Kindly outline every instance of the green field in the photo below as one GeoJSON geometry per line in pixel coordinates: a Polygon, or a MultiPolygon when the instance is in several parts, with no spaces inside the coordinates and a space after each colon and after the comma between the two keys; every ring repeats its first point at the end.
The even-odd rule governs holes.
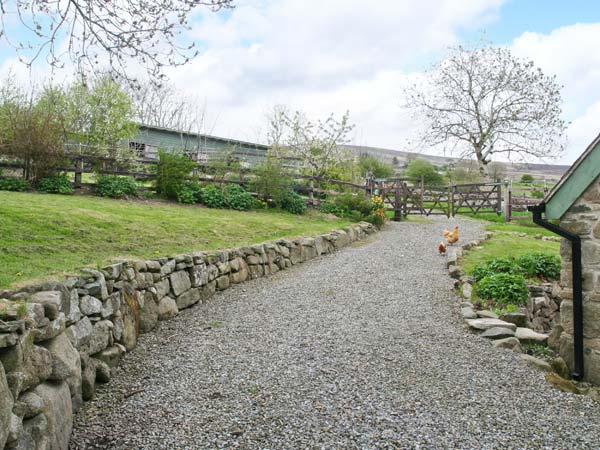
{"type": "Polygon", "coordinates": [[[188,252],[235,247],[283,237],[315,235],[348,225],[348,221],[314,213],[298,216],[282,212],[264,211],[242,212],[156,202],[139,202],[84,196],[67,196],[27,193],[0,192],[0,288],[24,284],[30,281],[50,278],[73,272],[82,267],[98,267],[118,258],[133,258],[144,259],[181,254],[188,252]]]}

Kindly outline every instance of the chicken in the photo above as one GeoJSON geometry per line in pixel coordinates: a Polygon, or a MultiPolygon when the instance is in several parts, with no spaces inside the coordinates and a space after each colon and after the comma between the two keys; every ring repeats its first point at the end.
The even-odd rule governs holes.
{"type": "Polygon", "coordinates": [[[453,231],[451,232],[447,230],[444,230],[443,235],[446,240],[451,246],[459,240],[459,233],[458,226],[455,226],[453,231]]]}
{"type": "Polygon", "coordinates": [[[446,245],[442,242],[441,242],[438,247],[438,250],[440,255],[444,255],[446,252],[446,245]]]}

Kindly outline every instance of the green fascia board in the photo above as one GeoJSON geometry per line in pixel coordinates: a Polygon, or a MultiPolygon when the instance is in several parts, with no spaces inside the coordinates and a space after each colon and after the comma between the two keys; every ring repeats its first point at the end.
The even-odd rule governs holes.
{"type": "Polygon", "coordinates": [[[564,180],[560,187],[546,201],[545,212],[547,220],[560,219],[567,211],[595,180],[600,174],[600,140],[597,140],[595,144],[579,163],[568,175],[564,180]]]}

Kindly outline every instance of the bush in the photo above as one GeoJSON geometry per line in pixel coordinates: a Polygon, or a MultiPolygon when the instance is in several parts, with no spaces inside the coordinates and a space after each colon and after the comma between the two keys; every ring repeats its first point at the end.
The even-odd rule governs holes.
{"type": "Polygon", "coordinates": [[[503,258],[494,258],[489,260],[482,266],[476,266],[472,272],[473,276],[477,282],[488,275],[499,273],[522,274],[522,268],[513,259],[503,258]]]}
{"type": "Polygon", "coordinates": [[[534,178],[532,175],[528,174],[523,174],[520,180],[520,182],[526,184],[530,184],[534,182],[534,178]]]}
{"type": "Polygon", "coordinates": [[[531,191],[531,195],[533,198],[542,199],[544,196],[544,192],[539,190],[534,189],[534,190],[531,191]]]}
{"type": "Polygon", "coordinates": [[[305,200],[298,194],[293,191],[289,190],[284,192],[281,203],[281,208],[284,210],[294,214],[303,214],[307,208],[305,200]]]}
{"type": "Polygon", "coordinates": [[[192,204],[201,202],[202,189],[198,183],[194,182],[185,182],[179,186],[176,195],[178,202],[184,204],[192,204]]]}
{"type": "Polygon", "coordinates": [[[30,185],[28,181],[23,179],[17,178],[0,178],[0,190],[11,191],[16,191],[21,192],[30,190],[30,185]]]}
{"type": "Polygon", "coordinates": [[[138,193],[138,187],[133,177],[127,177],[112,175],[98,175],[96,181],[95,192],[98,196],[114,198],[122,198],[126,196],[136,196],[138,193]]]}
{"type": "Polygon", "coordinates": [[[245,190],[242,186],[234,184],[230,184],[223,189],[223,193],[225,198],[226,204],[228,208],[236,210],[247,210],[251,208],[254,202],[252,195],[245,190]]]}
{"type": "Polygon", "coordinates": [[[156,177],[156,189],[157,193],[171,199],[177,199],[177,194],[182,185],[186,182],[196,164],[185,155],[180,153],[171,153],[163,151],[159,151],[159,162],[155,165],[156,177]]]}
{"type": "Polygon", "coordinates": [[[522,256],[517,259],[516,262],[522,269],[526,277],[532,278],[537,277],[556,280],[560,278],[561,266],[561,259],[555,255],[540,253],[530,253],[522,256]]]}
{"type": "Polygon", "coordinates": [[[327,214],[332,214],[341,217],[347,212],[333,201],[328,200],[323,202],[322,202],[320,206],[320,211],[327,214]]]}
{"type": "Polygon", "coordinates": [[[222,189],[215,185],[209,185],[201,189],[201,203],[211,208],[222,208],[226,207],[226,200],[222,189]]]}
{"type": "Polygon", "coordinates": [[[488,274],[476,284],[476,294],[483,299],[489,300],[493,300],[499,303],[506,304],[523,305],[526,303],[529,293],[525,279],[522,275],[507,273],[488,274]]]}
{"type": "Polygon", "coordinates": [[[40,180],[38,184],[37,189],[42,192],[57,194],[73,194],[73,188],[72,184],[66,175],[61,174],[47,177],[40,180]]]}
{"type": "Polygon", "coordinates": [[[277,207],[281,206],[282,197],[285,191],[283,186],[289,183],[285,175],[284,169],[279,160],[269,156],[265,164],[259,166],[254,169],[254,173],[256,177],[252,183],[252,190],[257,193],[259,199],[266,203],[271,202],[277,207]]]}

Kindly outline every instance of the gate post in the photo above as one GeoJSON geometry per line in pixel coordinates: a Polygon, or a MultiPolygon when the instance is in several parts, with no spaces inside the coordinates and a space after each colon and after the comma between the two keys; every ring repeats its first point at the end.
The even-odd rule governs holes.
{"type": "Polygon", "coordinates": [[[510,222],[511,218],[511,198],[512,194],[511,191],[510,182],[507,178],[504,183],[505,183],[504,204],[504,212],[505,222],[510,222]]]}
{"type": "Polygon", "coordinates": [[[453,185],[449,185],[448,188],[448,218],[453,217],[455,216],[454,205],[454,190],[455,186],[453,185]]]}
{"type": "Polygon", "coordinates": [[[398,182],[397,182],[395,183],[394,184],[394,219],[392,219],[396,222],[401,221],[401,216],[400,191],[398,182]]]}
{"type": "Polygon", "coordinates": [[[502,184],[500,178],[496,180],[498,192],[497,193],[497,199],[496,212],[499,216],[502,212],[502,184]]]}

